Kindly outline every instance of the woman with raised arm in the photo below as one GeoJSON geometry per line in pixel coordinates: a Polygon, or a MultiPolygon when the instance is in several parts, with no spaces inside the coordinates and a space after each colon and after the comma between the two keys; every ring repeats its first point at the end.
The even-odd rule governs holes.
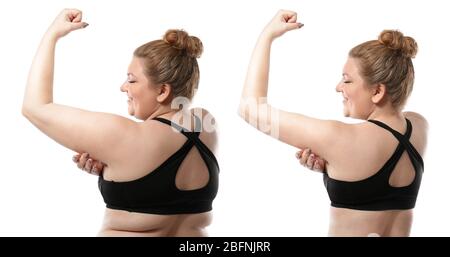
{"type": "MultiPolygon", "coordinates": [[[[364,120],[357,124],[349,124],[332,120],[322,120],[295,113],[288,112],[274,108],[267,100],[270,51],[273,40],[288,31],[300,29],[303,25],[297,22],[297,13],[290,11],[280,10],[265,28],[257,41],[249,66],[239,110],[240,116],[259,130],[271,135],[283,142],[301,149],[307,148],[325,160],[324,183],[331,201],[329,236],[365,236],[369,235],[392,236],[408,236],[412,225],[412,217],[420,185],[423,169],[423,160],[427,139],[427,120],[417,113],[401,112],[412,90],[414,77],[412,59],[417,51],[417,44],[413,38],[404,36],[399,31],[387,30],[383,31],[376,40],[371,40],[358,45],[351,49],[343,69],[341,81],[337,85],[335,90],[343,96],[344,116],[364,120]]],[[[311,156],[310,152],[298,153],[306,159],[311,156]]],[[[314,158],[308,166],[314,168],[314,158]]],[[[317,169],[321,169],[318,162],[317,169]]]]}
{"type": "Polygon", "coordinates": [[[99,236],[206,236],[205,227],[210,224],[212,204],[218,190],[218,178],[219,166],[213,153],[217,142],[216,133],[212,124],[203,124],[203,120],[213,120],[208,112],[200,108],[187,110],[186,103],[193,97],[199,81],[199,68],[196,60],[202,53],[202,44],[200,40],[181,30],[168,30],[162,39],[149,42],[136,49],[128,69],[126,80],[119,89],[127,95],[129,114],[143,121],[139,122],[113,114],[93,112],[53,103],[53,79],[55,48],[58,40],[72,31],[86,27],[87,23],[83,22],[81,10],[65,9],[58,15],[43,37],[32,65],[26,87],[22,110],[24,116],[45,134],[67,148],[80,153],[89,153],[91,157],[102,162],[106,165],[98,180],[99,188],[106,204],[103,224],[99,236]],[[183,108],[179,109],[179,104],[183,104],[183,108]]]}

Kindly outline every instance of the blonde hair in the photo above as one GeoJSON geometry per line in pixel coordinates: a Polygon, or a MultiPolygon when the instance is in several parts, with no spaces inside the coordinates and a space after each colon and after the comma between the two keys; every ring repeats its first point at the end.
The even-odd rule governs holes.
{"type": "Polygon", "coordinates": [[[145,72],[147,76],[153,83],[160,84],[168,84],[171,86],[173,97],[183,96],[192,99],[198,86],[200,76],[199,67],[196,59],[201,56],[203,49],[203,45],[199,38],[194,36],[190,36],[185,31],[181,30],[171,29],[166,32],[162,39],[149,42],[137,48],[134,52],[134,56],[139,57],[144,59],[145,72]]]}
{"type": "Polygon", "coordinates": [[[403,35],[400,31],[390,30],[383,30],[377,40],[368,41],[356,46],[349,51],[349,56],[357,59],[359,66],[360,74],[368,84],[384,84],[392,104],[396,108],[403,108],[404,104],[411,93],[413,88],[414,78],[414,69],[412,61],[418,50],[418,46],[416,42],[413,38],[403,35]]]}

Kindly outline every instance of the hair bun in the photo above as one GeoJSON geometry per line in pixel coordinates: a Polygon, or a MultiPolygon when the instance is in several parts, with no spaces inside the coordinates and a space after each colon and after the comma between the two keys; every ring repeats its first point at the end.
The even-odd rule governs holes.
{"type": "Polygon", "coordinates": [[[378,41],[390,49],[397,50],[401,51],[404,56],[410,58],[414,58],[417,53],[418,49],[418,46],[416,42],[413,38],[407,36],[405,37],[400,31],[392,30],[384,30],[379,36],[378,41]]]}
{"type": "Polygon", "coordinates": [[[199,58],[203,51],[203,47],[202,43],[199,38],[193,36],[189,36],[187,32],[182,30],[172,29],[166,32],[163,38],[163,40],[172,46],[177,49],[184,50],[189,57],[199,58]]]}

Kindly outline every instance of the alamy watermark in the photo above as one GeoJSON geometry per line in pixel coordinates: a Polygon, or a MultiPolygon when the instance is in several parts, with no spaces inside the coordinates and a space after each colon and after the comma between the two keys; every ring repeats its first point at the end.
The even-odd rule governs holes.
{"type": "MultiPolygon", "coordinates": [[[[262,132],[275,138],[279,138],[280,124],[280,111],[267,104],[267,98],[263,97],[257,98],[247,97],[249,98],[242,99],[240,105],[239,110],[240,114],[245,121],[262,132]]],[[[212,132],[217,129],[217,125],[215,119],[210,113],[206,113],[206,115],[202,115],[202,109],[198,108],[194,108],[193,113],[195,116],[201,119],[201,127],[195,127],[195,123],[192,124],[191,112],[183,111],[178,112],[172,117],[171,121],[179,125],[184,128],[189,128],[194,127],[193,131],[198,132],[212,132]]],[[[171,108],[179,110],[187,110],[191,103],[190,99],[185,97],[180,96],[173,99],[171,103],[171,108]]],[[[235,109],[235,106],[230,106],[230,109],[235,109]]]]}

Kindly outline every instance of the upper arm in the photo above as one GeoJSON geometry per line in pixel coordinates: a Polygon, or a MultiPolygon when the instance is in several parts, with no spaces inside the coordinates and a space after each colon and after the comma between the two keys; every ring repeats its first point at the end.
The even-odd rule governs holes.
{"type": "Polygon", "coordinates": [[[346,129],[349,125],[338,121],[328,120],[323,120],[309,117],[305,115],[283,111],[270,106],[269,104],[260,104],[257,111],[245,110],[240,112],[241,116],[249,123],[254,126],[259,130],[281,141],[298,148],[310,148],[315,153],[328,160],[333,159],[331,155],[335,152],[334,148],[344,139],[350,130],[346,129]]]}
{"type": "Polygon", "coordinates": [[[123,149],[122,145],[130,141],[130,136],[135,135],[139,128],[138,123],[124,117],[118,115],[88,111],[52,103],[41,106],[33,110],[24,112],[24,115],[38,128],[48,136],[60,144],[76,152],[88,152],[92,157],[108,164],[117,159],[121,154],[120,149],[123,149]]]}

